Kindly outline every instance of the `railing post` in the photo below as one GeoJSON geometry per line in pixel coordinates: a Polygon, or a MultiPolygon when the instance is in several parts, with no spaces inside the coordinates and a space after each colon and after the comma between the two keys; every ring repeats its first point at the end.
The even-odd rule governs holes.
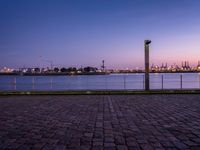
{"type": "Polygon", "coordinates": [[[200,87],[200,74],[199,76],[199,89],[200,87]]]}
{"type": "Polygon", "coordinates": [[[143,90],[145,90],[145,75],[143,75],[143,90]]]}
{"type": "Polygon", "coordinates": [[[89,80],[88,82],[88,76],[86,76],[86,88],[88,91],[89,87],[89,82],[88,84],[89,80]]]}
{"type": "Polygon", "coordinates": [[[16,90],[16,85],[17,81],[15,76],[13,79],[13,82],[14,90],[16,90]]]}
{"type": "Polygon", "coordinates": [[[126,88],[126,76],[124,74],[124,91],[126,88]]]}
{"type": "Polygon", "coordinates": [[[36,78],[32,77],[32,90],[36,89],[35,88],[35,79],[36,78]]]}
{"type": "Polygon", "coordinates": [[[163,75],[161,75],[161,78],[162,90],[164,89],[164,82],[163,75]]]}
{"type": "Polygon", "coordinates": [[[183,78],[182,77],[182,73],[180,76],[180,87],[182,90],[183,85],[182,87],[182,82],[183,78]]]}
{"type": "Polygon", "coordinates": [[[50,80],[51,88],[52,90],[53,87],[53,80],[51,76],[51,82],[50,80]]]}
{"type": "Polygon", "coordinates": [[[107,76],[105,76],[105,81],[106,91],[108,88],[108,86],[107,83],[108,85],[107,80],[107,76]]]}

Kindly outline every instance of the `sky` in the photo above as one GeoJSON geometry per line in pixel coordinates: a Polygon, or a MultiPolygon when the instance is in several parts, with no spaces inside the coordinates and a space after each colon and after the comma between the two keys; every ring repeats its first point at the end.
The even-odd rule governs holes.
{"type": "Polygon", "coordinates": [[[169,64],[176,64],[180,65],[182,61],[189,61],[191,65],[195,66],[200,58],[200,45],[198,40],[200,39],[200,0],[0,0],[0,68],[5,67],[19,68],[20,67],[45,67],[50,66],[50,61],[52,61],[54,67],[89,66],[101,67],[101,60],[105,60],[105,64],[107,68],[122,69],[127,68],[134,69],[137,67],[144,68],[144,40],[149,38],[152,42],[150,48],[150,64],[154,64],[161,65],[163,61],[169,64]]]}

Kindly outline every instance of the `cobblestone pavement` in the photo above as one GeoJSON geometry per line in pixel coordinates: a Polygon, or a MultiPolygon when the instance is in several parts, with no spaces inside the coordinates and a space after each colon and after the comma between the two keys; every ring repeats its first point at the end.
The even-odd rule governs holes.
{"type": "Polygon", "coordinates": [[[97,95],[95,96],[22,96],[0,97],[0,149],[17,149],[21,150],[36,149],[42,149],[47,150],[51,149],[64,150],[64,149],[71,150],[133,150],[141,149],[148,150],[155,149],[159,150],[168,149],[193,149],[200,150],[200,95],[135,95],[115,96],[97,95]]]}

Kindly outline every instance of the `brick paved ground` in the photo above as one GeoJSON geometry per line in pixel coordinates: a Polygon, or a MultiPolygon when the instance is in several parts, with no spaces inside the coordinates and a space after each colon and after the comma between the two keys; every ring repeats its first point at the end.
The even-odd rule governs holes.
{"type": "Polygon", "coordinates": [[[147,150],[156,149],[160,150],[165,149],[200,149],[200,95],[134,95],[132,96],[24,96],[0,97],[0,149],[18,149],[22,150],[29,149],[55,149],[62,150],[66,149],[89,150],[129,150],[142,149],[147,150]]]}

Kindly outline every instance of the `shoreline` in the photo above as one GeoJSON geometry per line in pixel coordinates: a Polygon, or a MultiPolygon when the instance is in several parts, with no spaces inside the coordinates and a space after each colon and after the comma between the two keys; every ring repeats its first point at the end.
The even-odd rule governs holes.
{"type": "Polygon", "coordinates": [[[143,90],[65,90],[57,91],[59,90],[51,91],[47,90],[43,91],[0,91],[0,96],[4,96],[25,95],[31,95],[29,96],[36,95],[147,95],[168,94],[200,94],[200,89],[181,89],[183,90],[178,89],[176,90],[168,89],[166,90],[151,90],[147,91],[143,90]]]}
{"type": "MultiPolygon", "coordinates": [[[[143,74],[146,72],[142,71],[140,72],[125,72],[109,73],[105,72],[89,73],[81,73],[77,74],[65,73],[22,73],[24,74],[20,73],[0,73],[0,76],[8,75],[11,76],[72,76],[87,75],[103,75],[118,74],[143,74]]],[[[200,73],[200,71],[178,71],[174,72],[149,72],[152,74],[170,73],[200,73]]]]}
{"type": "Polygon", "coordinates": [[[100,72],[96,72],[98,73],[82,73],[80,74],[81,73],[77,74],[72,73],[74,74],[70,73],[0,73],[0,75],[8,75],[13,76],[11,75],[18,76],[71,76],[86,75],[107,75],[111,73],[100,72]]]}

